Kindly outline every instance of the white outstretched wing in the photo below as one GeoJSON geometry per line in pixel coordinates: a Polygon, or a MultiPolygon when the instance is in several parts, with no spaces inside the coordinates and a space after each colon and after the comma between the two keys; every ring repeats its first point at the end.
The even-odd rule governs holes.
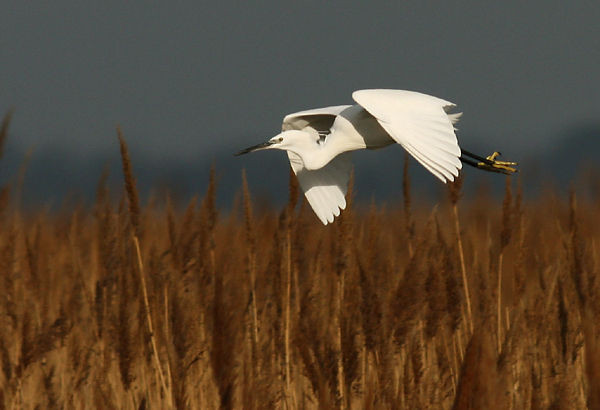
{"type": "Polygon", "coordinates": [[[353,92],[353,99],[366,110],[375,117],[388,134],[428,170],[444,182],[454,180],[462,166],[460,159],[461,153],[454,130],[453,124],[459,119],[459,114],[447,114],[446,109],[456,106],[452,103],[432,96],[416,92],[397,90],[373,89],[375,90],[361,90],[353,92]]]}
{"type": "Polygon", "coordinates": [[[333,106],[302,111],[290,114],[284,117],[282,127],[282,131],[290,130],[293,129],[300,130],[308,125],[317,130],[328,130],[334,122],[336,116],[351,105],[341,105],[339,106],[333,106]]]}
{"type": "Polygon", "coordinates": [[[345,197],[352,166],[350,158],[350,153],[344,153],[337,156],[322,168],[315,170],[306,170],[300,157],[293,152],[287,151],[291,166],[308,201],[315,213],[322,223],[326,225],[334,220],[346,206],[346,202],[345,197]]]}

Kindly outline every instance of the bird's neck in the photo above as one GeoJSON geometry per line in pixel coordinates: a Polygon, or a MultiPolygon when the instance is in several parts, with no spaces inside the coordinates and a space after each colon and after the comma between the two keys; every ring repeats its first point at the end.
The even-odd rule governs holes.
{"type": "Polygon", "coordinates": [[[296,145],[293,150],[296,154],[300,156],[307,170],[314,170],[319,169],[325,166],[334,158],[341,153],[366,148],[364,140],[347,120],[343,118],[335,121],[337,126],[332,127],[330,134],[328,134],[324,143],[317,143],[318,139],[318,135],[315,130],[315,139],[303,139],[302,143],[296,145]]]}
{"type": "Polygon", "coordinates": [[[326,145],[319,145],[315,143],[312,143],[311,146],[299,146],[295,147],[293,151],[301,158],[305,169],[310,170],[316,170],[321,168],[325,166],[330,160],[334,158],[336,154],[332,155],[326,147],[326,145]]]}

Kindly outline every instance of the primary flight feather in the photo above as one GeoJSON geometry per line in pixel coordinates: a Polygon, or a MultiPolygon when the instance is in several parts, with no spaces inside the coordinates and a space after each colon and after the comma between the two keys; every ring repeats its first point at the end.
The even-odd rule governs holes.
{"type": "Polygon", "coordinates": [[[400,90],[373,89],[355,91],[352,96],[357,104],[334,106],[303,111],[287,115],[283,121],[282,132],[264,143],[253,146],[241,151],[237,155],[265,149],[286,149],[291,166],[310,205],[323,224],[331,223],[346,206],[345,196],[351,171],[350,151],[362,149],[376,149],[398,143],[429,171],[443,182],[452,181],[457,177],[463,162],[487,170],[506,173],[514,172],[513,163],[495,161],[496,154],[485,159],[460,150],[454,126],[462,113],[449,113],[455,104],[439,98],[417,92],[400,90]],[[461,154],[467,154],[481,163],[465,158],[461,154]]]}

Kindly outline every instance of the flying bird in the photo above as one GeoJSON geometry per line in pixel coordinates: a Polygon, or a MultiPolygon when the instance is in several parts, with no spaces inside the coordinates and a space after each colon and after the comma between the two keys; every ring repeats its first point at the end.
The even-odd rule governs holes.
{"type": "Polygon", "coordinates": [[[463,113],[451,113],[456,104],[436,97],[413,91],[381,89],[356,90],[352,95],[356,104],[333,106],[302,111],[284,116],[282,132],[265,142],[242,150],[236,156],[260,150],[277,149],[286,151],[292,168],[310,205],[323,224],[331,223],[347,205],[345,197],[352,167],[350,156],[351,151],[363,149],[379,149],[395,143],[399,144],[432,174],[443,182],[452,181],[457,177],[464,163],[484,170],[509,174],[516,172],[515,163],[495,160],[500,155],[497,151],[485,158],[463,150],[459,146],[454,127],[463,113]]]}

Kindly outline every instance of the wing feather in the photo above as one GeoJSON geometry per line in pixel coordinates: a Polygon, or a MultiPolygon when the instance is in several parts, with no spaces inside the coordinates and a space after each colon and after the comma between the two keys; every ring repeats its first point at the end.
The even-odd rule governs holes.
{"type": "Polygon", "coordinates": [[[351,105],[340,105],[338,106],[332,106],[302,111],[286,115],[284,118],[282,126],[282,131],[294,129],[300,130],[309,125],[318,130],[326,130],[330,128],[334,121],[336,116],[349,107],[351,105]]]}
{"type": "Polygon", "coordinates": [[[446,110],[456,106],[452,103],[439,98],[420,93],[408,91],[375,89],[377,90],[360,90],[353,93],[354,100],[372,115],[392,138],[401,145],[428,170],[443,182],[454,180],[462,166],[459,158],[461,153],[454,130],[454,125],[458,120],[461,114],[448,114],[446,110]]]}
{"type": "Polygon", "coordinates": [[[332,160],[324,167],[316,170],[310,170],[305,169],[301,159],[298,155],[290,151],[287,151],[291,166],[298,179],[300,186],[304,192],[307,199],[313,210],[322,223],[326,225],[334,220],[346,206],[346,201],[345,197],[352,166],[350,158],[350,153],[344,153],[339,155],[332,160]]]}
{"type": "MultiPolygon", "coordinates": [[[[433,149],[432,145],[425,147],[421,144],[416,144],[414,139],[408,139],[403,142],[402,146],[410,153],[427,169],[444,182],[447,180],[454,180],[453,172],[459,173],[458,172],[453,165],[445,162],[447,158],[453,158],[453,155],[448,155],[440,154],[440,150],[433,149]]],[[[388,124],[382,124],[383,128],[391,135],[395,132],[393,129],[388,129],[388,124]]]]}
{"type": "Polygon", "coordinates": [[[423,162],[421,158],[421,154],[417,151],[414,150],[412,146],[408,145],[404,146],[404,147],[408,153],[420,162],[427,170],[433,174],[438,178],[443,178],[443,177],[439,172],[432,168],[425,162],[423,162]]]}

